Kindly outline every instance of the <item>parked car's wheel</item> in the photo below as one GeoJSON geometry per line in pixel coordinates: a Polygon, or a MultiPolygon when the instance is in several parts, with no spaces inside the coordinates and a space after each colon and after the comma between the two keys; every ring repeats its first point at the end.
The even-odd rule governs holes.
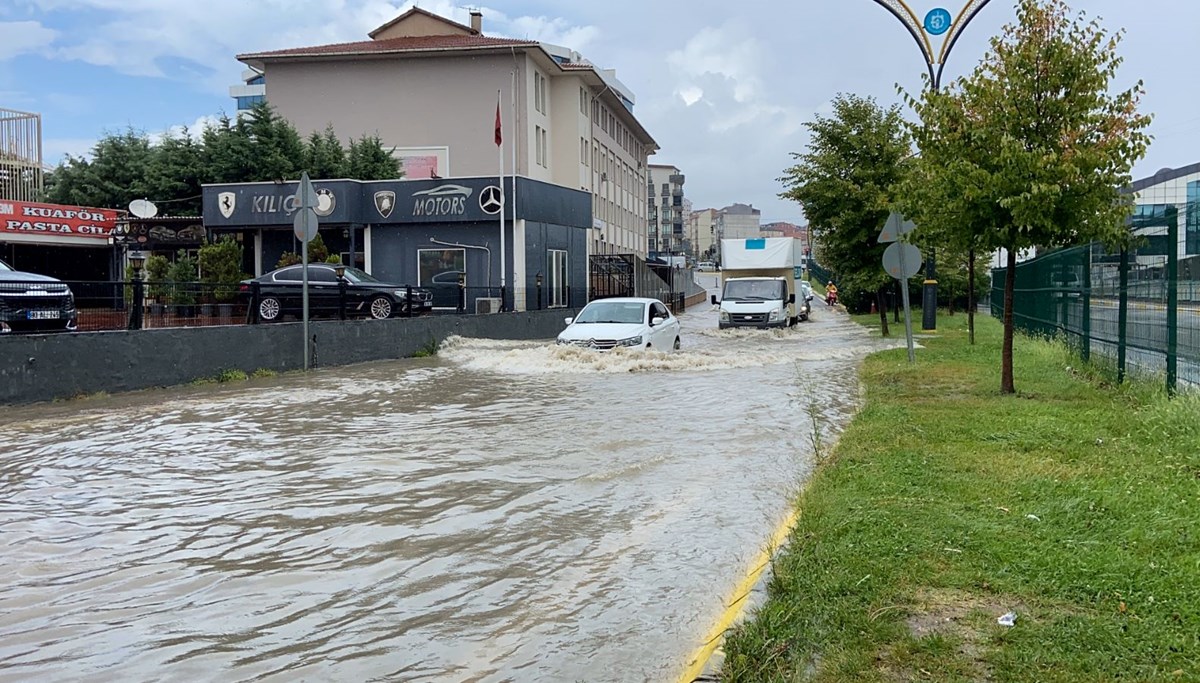
{"type": "Polygon", "coordinates": [[[681,349],[681,341],[679,337],[676,337],[674,341],[673,348],[673,350],[678,351],[681,349]]]}
{"type": "Polygon", "coordinates": [[[372,299],[370,303],[369,310],[371,317],[375,319],[385,319],[391,317],[393,310],[393,305],[391,299],[385,296],[381,295],[372,299]]]}
{"type": "Polygon", "coordinates": [[[282,305],[279,299],[272,296],[261,298],[258,309],[260,319],[266,322],[272,322],[281,318],[282,312],[282,305]]]}

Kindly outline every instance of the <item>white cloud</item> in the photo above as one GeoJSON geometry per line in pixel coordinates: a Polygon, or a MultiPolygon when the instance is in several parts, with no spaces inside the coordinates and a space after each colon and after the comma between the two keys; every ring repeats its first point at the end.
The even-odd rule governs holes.
{"type": "MultiPolygon", "coordinates": [[[[205,129],[218,126],[220,117],[212,115],[205,115],[199,117],[192,123],[186,126],[187,133],[195,140],[200,137],[203,133],[205,129]]],[[[178,138],[184,135],[185,125],[170,126],[167,130],[150,133],[148,136],[152,144],[157,144],[167,137],[178,138]]]]}
{"type": "Polygon", "coordinates": [[[17,21],[15,22],[0,22],[0,61],[6,60],[22,54],[41,52],[56,39],[58,33],[36,21],[17,21]]]}
{"type": "Polygon", "coordinates": [[[97,141],[95,138],[48,138],[43,140],[43,164],[53,167],[61,163],[67,155],[78,157],[89,157],[97,141]]]}

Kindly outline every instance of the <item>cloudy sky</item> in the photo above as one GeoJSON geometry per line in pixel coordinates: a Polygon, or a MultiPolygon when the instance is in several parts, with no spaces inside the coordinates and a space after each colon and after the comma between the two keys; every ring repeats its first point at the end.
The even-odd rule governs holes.
{"type": "MultiPolygon", "coordinates": [[[[686,192],[697,208],[747,201],[762,209],[764,220],[803,220],[796,205],[777,199],[779,174],[807,141],[803,123],[828,109],[828,101],[840,91],[869,95],[886,104],[897,102],[896,85],[915,92],[924,66],[916,45],[898,22],[871,0],[687,0],[606,0],[602,2],[551,2],[547,0],[486,0],[483,9],[486,34],[543,40],[575,48],[600,67],[613,68],[638,97],[636,114],[663,148],[652,162],[677,164],[687,175],[686,192]]],[[[236,53],[363,39],[368,31],[409,8],[413,3],[387,0],[6,0],[0,3],[0,107],[42,112],[47,162],[56,163],[65,153],[84,154],[101,134],[130,126],[153,133],[236,109],[226,89],[237,81],[242,67],[233,57],[236,53]]],[[[1074,5],[1102,18],[1106,27],[1127,29],[1119,86],[1145,80],[1144,110],[1155,114],[1155,142],[1134,176],[1200,161],[1200,104],[1192,46],[1200,23],[1200,4],[1170,0],[1075,0],[1074,5]]],[[[988,39],[1013,18],[1012,0],[992,0],[960,38],[946,71],[948,78],[970,70],[982,55],[988,39]]],[[[468,9],[449,0],[422,0],[421,7],[466,22],[468,9]]],[[[940,5],[956,13],[965,0],[915,0],[910,3],[920,16],[940,5]]]]}

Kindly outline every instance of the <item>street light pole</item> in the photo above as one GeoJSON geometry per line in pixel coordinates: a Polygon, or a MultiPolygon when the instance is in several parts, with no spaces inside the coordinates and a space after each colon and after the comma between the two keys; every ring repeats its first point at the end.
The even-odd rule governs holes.
{"type": "MultiPolygon", "coordinates": [[[[966,27],[990,0],[968,0],[956,18],[952,18],[947,10],[938,7],[929,11],[922,22],[904,0],[873,0],[887,10],[903,24],[920,48],[927,67],[931,89],[935,92],[940,90],[943,71],[947,58],[966,27]],[[940,36],[945,35],[940,50],[935,54],[929,35],[940,36]]],[[[935,247],[930,245],[923,285],[922,308],[923,312],[922,329],[926,331],[936,330],[937,289],[935,247]]]]}

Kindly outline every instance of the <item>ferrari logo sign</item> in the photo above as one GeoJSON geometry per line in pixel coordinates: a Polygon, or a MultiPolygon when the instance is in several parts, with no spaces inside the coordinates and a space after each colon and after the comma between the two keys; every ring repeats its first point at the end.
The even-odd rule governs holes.
{"type": "Polygon", "coordinates": [[[233,192],[221,192],[218,196],[218,205],[221,215],[227,219],[233,215],[236,205],[236,194],[233,192]]]}

